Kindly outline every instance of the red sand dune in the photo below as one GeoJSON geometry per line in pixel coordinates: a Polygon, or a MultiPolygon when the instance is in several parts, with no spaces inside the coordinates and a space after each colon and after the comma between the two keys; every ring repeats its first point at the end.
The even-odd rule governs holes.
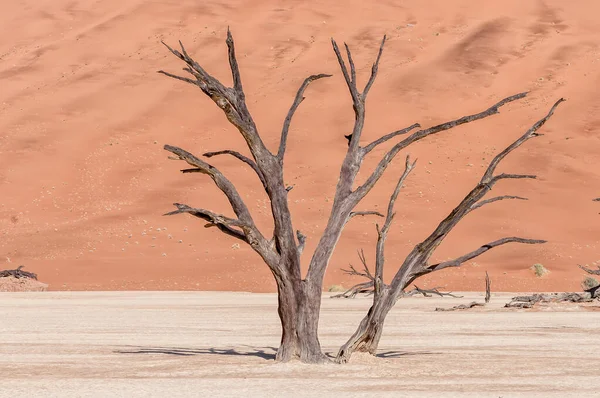
{"type": "MultiPolygon", "coordinates": [[[[366,81],[382,34],[389,35],[378,78],[369,98],[364,142],[417,121],[426,126],[482,110],[506,96],[529,89],[528,98],[502,109],[501,114],[448,132],[410,147],[409,153],[420,160],[397,204],[398,215],[387,244],[387,277],[416,242],[425,237],[477,181],[491,157],[546,113],[552,103],[560,97],[568,98],[538,137],[507,158],[500,171],[539,174],[539,181],[503,181],[493,191],[529,197],[529,202],[499,202],[468,216],[439,249],[435,259],[451,258],[505,235],[547,239],[549,243],[538,246],[504,246],[458,269],[437,273],[422,284],[456,289],[483,289],[484,270],[489,270],[495,290],[577,290],[584,275],[576,266],[599,260],[600,204],[591,199],[600,196],[600,101],[599,2],[591,0],[568,3],[560,0],[483,2],[461,0],[361,2],[357,1],[184,1],[100,0],[27,0],[4,5],[0,18],[0,270],[24,264],[52,289],[185,289],[274,291],[274,286],[267,268],[249,248],[188,216],[162,217],[176,201],[231,214],[223,196],[206,176],[179,174],[182,163],[168,160],[163,144],[179,145],[195,153],[228,148],[245,151],[243,141],[215,105],[196,88],[157,74],[159,68],[178,73],[183,65],[159,43],[183,41],[189,51],[210,72],[230,85],[224,40],[228,24],[234,35],[249,105],[266,143],[276,149],[282,121],[301,81],[311,73],[332,73],[335,77],[313,83],[292,125],[286,161],[286,179],[296,187],[289,194],[295,225],[309,237],[303,260],[306,264],[325,225],[353,117],[351,102],[331,48],[330,37],[351,45],[361,81],[366,81]],[[535,263],[543,263],[551,273],[540,279],[529,268],[535,263]]],[[[374,218],[354,219],[346,229],[331,262],[325,284],[350,284],[355,280],[342,275],[340,268],[357,262],[356,249],[363,248],[371,259],[375,240],[374,218]]],[[[235,160],[222,157],[213,162],[236,183],[264,231],[270,230],[268,202],[254,175],[235,160]]],[[[360,209],[383,209],[403,166],[402,152],[376,189],[366,199],[360,209]]],[[[362,179],[389,146],[374,151],[361,172],[362,179]]]]}

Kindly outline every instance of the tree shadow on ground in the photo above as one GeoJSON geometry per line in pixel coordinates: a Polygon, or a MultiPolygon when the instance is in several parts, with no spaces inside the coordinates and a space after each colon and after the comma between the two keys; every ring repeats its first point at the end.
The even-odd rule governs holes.
{"type": "Polygon", "coordinates": [[[209,355],[242,356],[252,356],[261,358],[267,360],[274,360],[276,355],[276,348],[272,347],[257,348],[253,347],[248,347],[248,350],[216,348],[200,348],[164,347],[133,347],[129,349],[118,350],[114,353],[125,354],[160,354],[180,356],[209,355]]]}
{"type": "MultiPolygon", "coordinates": [[[[274,347],[267,347],[259,348],[247,346],[247,350],[228,348],[194,348],[172,347],[149,347],[129,346],[129,349],[117,350],[113,352],[120,354],[159,354],[179,356],[212,355],[239,356],[250,356],[261,358],[267,360],[275,360],[277,349],[274,347]]],[[[389,359],[400,358],[405,356],[426,355],[436,355],[436,352],[422,351],[384,351],[376,354],[376,357],[389,359]]],[[[331,359],[335,359],[337,352],[327,352],[325,355],[331,359]]]]}
{"type": "Polygon", "coordinates": [[[434,355],[439,354],[439,353],[427,351],[413,351],[415,352],[407,351],[386,351],[384,352],[380,352],[376,354],[377,357],[384,358],[400,358],[406,356],[429,355],[434,355]]]}
{"type": "MultiPolygon", "coordinates": [[[[386,351],[382,352],[376,353],[376,357],[381,358],[385,358],[389,359],[400,358],[405,356],[426,355],[435,355],[440,353],[425,351],[413,351],[415,352],[407,351],[386,351]]],[[[337,354],[337,350],[336,352],[328,352],[324,354],[331,359],[335,359],[337,354]]]]}

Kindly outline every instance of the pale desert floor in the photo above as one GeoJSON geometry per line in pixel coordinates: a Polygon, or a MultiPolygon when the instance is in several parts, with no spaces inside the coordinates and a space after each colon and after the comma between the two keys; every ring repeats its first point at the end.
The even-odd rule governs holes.
{"type": "MultiPolygon", "coordinates": [[[[600,314],[598,307],[585,309],[574,306],[530,311],[501,309],[511,294],[496,294],[486,309],[463,312],[442,313],[433,311],[436,306],[450,306],[484,298],[479,293],[469,293],[462,299],[410,298],[401,300],[389,316],[377,359],[360,357],[346,365],[309,366],[297,363],[277,364],[272,360],[280,335],[273,294],[209,292],[54,292],[50,293],[4,293],[0,305],[0,375],[0,397],[75,397],[286,396],[342,396],[415,397],[433,396],[504,397],[574,397],[591,396],[599,390],[597,355],[599,350],[600,314]]],[[[320,339],[326,352],[334,352],[353,330],[369,304],[370,299],[336,300],[324,297],[320,339]]]]}

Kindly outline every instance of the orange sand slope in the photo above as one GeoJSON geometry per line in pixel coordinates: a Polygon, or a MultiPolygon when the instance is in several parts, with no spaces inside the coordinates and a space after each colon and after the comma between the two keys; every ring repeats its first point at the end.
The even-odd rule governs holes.
{"type": "MultiPolygon", "coordinates": [[[[527,196],[528,202],[499,202],[468,216],[439,249],[434,260],[452,258],[502,236],[548,239],[544,246],[504,246],[459,269],[439,272],[422,284],[453,289],[483,289],[483,271],[489,270],[496,290],[577,290],[584,274],[575,266],[599,260],[600,204],[590,200],[600,195],[599,83],[600,3],[590,0],[568,5],[564,1],[528,2],[513,0],[485,4],[466,0],[380,2],[374,7],[358,1],[307,2],[303,1],[148,2],[140,0],[67,1],[29,0],[5,5],[0,17],[0,192],[0,270],[22,264],[54,289],[190,289],[274,291],[269,271],[251,249],[188,216],[162,217],[175,201],[232,214],[223,196],[204,175],[180,175],[181,162],[168,161],[163,144],[179,145],[198,154],[211,150],[230,149],[245,151],[243,140],[213,103],[196,88],[157,74],[158,68],[178,73],[183,65],[160,44],[160,39],[175,45],[180,38],[207,70],[230,85],[224,40],[228,24],[234,35],[250,109],[269,148],[276,148],[283,119],[301,81],[311,73],[332,73],[335,77],[315,82],[309,89],[291,128],[286,167],[295,226],[309,237],[303,260],[306,265],[326,222],[353,117],[351,102],[331,48],[331,36],[352,47],[360,81],[366,81],[382,34],[389,35],[378,78],[369,98],[364,142],[419,121],[424,127],[482,110],[505,96],[527,90],[532,91],[526,99],[502,109],[501,114],[448,132],[410,147],[410,153],[420,160],[397,204],[398,214],[388,242],[386,276],[391,276],[399,261],[419,240],[423,239],[475,184],[491,157],[546,113],[552,103],[562,96],[568,99],[535,139],[510,156],[498,171],[539,174],[538,181],[511,181],[499,183],[494,193],[527,196]],[[537,279],[529,268],[541,262],[551,274],[537,279]]],[[[330,265],[325,285],[354,282],[339,270],[357,260],[356,249],[363,248],[372,259],[375,236],[374,218],[354,219],[346,229],[330,265]]],[[[221,157],[212,162],[236,183],[265,234],[270,234],[269,205],[256,177],[233,158],[221,157]]],[[[402,153],[360,209],[383,209],[403,166],[402,153]]],[[[363,179],[389,146],[373,151],[361,174],[363,179]]]]}

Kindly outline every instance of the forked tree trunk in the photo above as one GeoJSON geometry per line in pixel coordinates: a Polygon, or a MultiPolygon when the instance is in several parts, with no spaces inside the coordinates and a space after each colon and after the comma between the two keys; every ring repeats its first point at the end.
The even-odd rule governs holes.
{"type": "MultiPolygon", "coordinates": [[[[343,76],[352,98],[355,120],[351,134],[347,135],[348,149],[342,165],[328,224],[313,254],[305,280],[301,275],[300,259],[306,238],[301,232],[294,229],[288,203],[288,192],[292,189],[284,184],[284,159],[291,120],[304,98],[304,93],[311,82],[331,76],[327,74],[312,75],[306,78],[298,90],[283,124],[279,146],[276,153],[270,151],[263,141],[247,106],[232,36],[228,29],[226,42],[233,86],[228,88],[189,56],[182,43],[180,51],[165,45],[173,55],[185,63],[185,70],[190,76],[180,76],[163,71],[159,73],[196,86],[222,110],[230,123],[237,128],[248,147],[251,157],[230,149],[203,153],[206,158],[221,155],[232,156],[249,166],[256,174],[270,200],[274,227],[272,235],[265,235],[257,226],[248,207],[235,186],[218,168],[184,149],[167,144],[163,148],[175,155],[174,159],[184,160],[192,168],[182,169],[182,173],[200,173],[209,176],[228,199],[235,216],[231,217],[201,208],[194,208],[185,204],[175,203],[177,210],[166,214],[188,213],[207,222],[206,227],[215,227],[222,232],[249,245],[266,263],[275,277],[279,295],[279,313],[283,330],[281,344],[276,359],[283,362],[297,357],[304,362],[315,363],[328,361],[321,350],[318,338],[318,324],[323,280],[329,260],[347,222],[356,215],[379,214],[373,211],[353,211],[356,207],[380,179],[396,155],[410,145],[432,135],[499,113],[499,108],[509,103],[525,97],[526,93],[517,94],[506,98],[484,111],[424,129],[417,123],[403,129],[391,132],[365,145],[361,145],[361,136],[365,120],[365,105],[367,96],[374,83],[385,41],[385,35],[382,41],[368,81],[361,92],[358,87],[356,68],[349,47],[345,45],[348,63],[347,67],[336,41],[331,42],[343,76]],[[361,185],[355,186],[355,179],[366,156],[378,146],[402,135],[408,135],[387,151],[361,185]]],[[[372,350],[377,345],[385,316],[394,303],[385,301],[375,304],[365,324],[367,334],[357,332],[357,347],[362,350],[372,350]]],[[[531,178],[527,176],[500,175],[477,188],[482,191],[498,179],[509,178],[531,178]]],[[[382,261],[375,278],[376,297],[382,284],[382,261]]],[[[454,265],[442,264],[416,271],[423,273],[454,265]]],[[[431,237],[426,246],[431,248],[440,243],[431,237]]]]}
{"type": "MultiPolygon", "coordinates": [[[[496,156],[492,160],[480,181],[451,212],[426,239],[416,245],[397,271],[390,285],[385,285],[383,277],[385,241],[394,216],[394,205],[404,181],[415,165],[407,155],[404,173],[399,180],[389,202],[385,223],[381,229],[377,225],[378,237],[376,249],[376,267],[374,277],[369,271],[364,257],[360,258],[365,268],[364,275],[372,281],[374,290],[373,304],[367,315],[361,322],[357,330],[344,346],[339,350],[336,361],[340,363],[347,362],[354,351],[367,352],[375,356],[381,335],[385,318],[406,287],[416,279],[424,275],[447,268],[460,266],[464,263],[496,247],[509,243],[536,244],[545,243],[545,241],[515,237],[502,238],[484,245],[473,251],[455,259],[435,264],[429,264],[429,259],[453,228],[470,212],[488,204],[507,199],[526,199],[517,196],[505,195],[483,200],[484,197],[498,181],[505,179],[535,179],[535,175],[505,174],[494,174],[499,163],[511,152],[530,139],[541,135],[537,132],[553,114],[558,105],[565,100],[561,98],[552,107],[547,115],[536,123],[524,134],[496,156]]],[[[489,279],[486,278],[486,302],[489,301],[489,279]]]]}

